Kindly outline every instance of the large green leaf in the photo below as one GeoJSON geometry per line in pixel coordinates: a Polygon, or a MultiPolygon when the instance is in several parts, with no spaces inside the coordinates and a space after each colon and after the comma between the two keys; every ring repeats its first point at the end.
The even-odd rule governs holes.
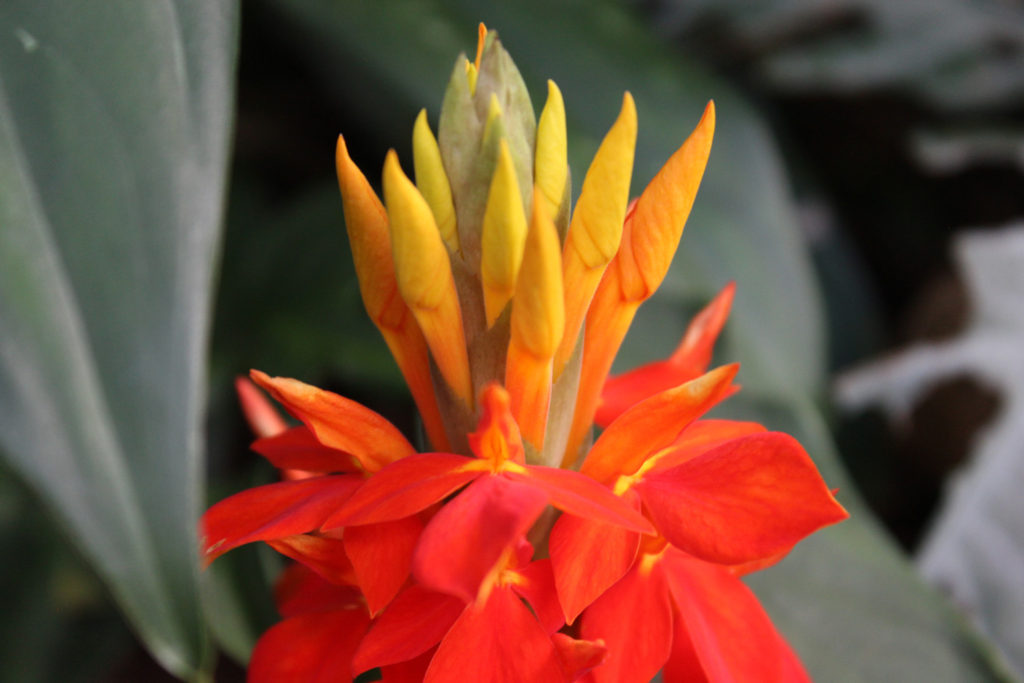
{"type": "Polygon", "coordinates": [[[199,434],[205,393],[204,356],[208,330],[211,277],[217,251],[233,95],[237,9],[233,0],[194,2],[114,0],[72,3],[55,0],[6,0],[0,7],[0,416],[0,444],[17,472],[33,486],[97,570],[154,656],[176,675],[191,676],[201,668],[206,650],[199,606],[195,526],[202,497],[199,434]]]}
{"type": "Polygon", "coordinates": [[[479,19],[498,30],[534,93],[542,93],[543,78],[554,78],[563,91],[571,127],[571,158],[577,188],[589,157],[616,114],[622,91],[630,88],[636,99],[640,122],[634,193],[650,178],[696,122],[706,99],[715,98],[719,123],[708,171],[678,256],[662,292],[642,309],[622,356],[624,366],[662,356],[677,342],[691,310],[731,278],[740,288],[722,349],[724,358],[741,361],[744,390],[732,413],[796,433],[816,458],[828,482],[838,487],[854,518],[803,543],[783,564],[756,577],[755,587],[816,678],[831,681],[915,680],[945,681],[988,680],[1005,677],[987,646],[966,626],[945,600],[926,587],[857,497],[842,468],[814,398],[824,390],[824,337],[819,295],[777,150],[759,117],[733,90],[667,51],[617,5],[609,2],[547,2],[536,0],[498,6],[467,1],[332,2],[328,0],[274,0],[275,6],[303,39],[296,44],[335,88],[338,101],[378,135],[392,135],[401,152],[406,146],[415,110],[424,105],[434,112],[455,51],[473,49],[473,27],[479,19]]]}

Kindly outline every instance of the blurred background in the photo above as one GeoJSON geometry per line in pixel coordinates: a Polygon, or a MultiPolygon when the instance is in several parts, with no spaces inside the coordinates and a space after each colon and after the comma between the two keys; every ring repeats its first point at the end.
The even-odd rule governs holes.
{"type": "Polygon", "coordinates": [[[797,434],[854,518],[817,535],[751,583],[817,680],[1019,680],[1024,671],[1024,462],[1024,4],[1016,0],[528,0],[496,6],[470,0],[250,0],[245,3],[61,3],[11,0],[0,7],[0,456],[0,681],[149,681],[184,677],[240,680],[251,643],[276,620],[269,589],[280,562],[266,547],[234,550],[201,576],[195,568],[195,517],[208,503],[275,476],[254,453],[233,392],[233,379],[254,367],[333,390],[370,406],[412,434],[416,427],[412,403],[380,337],[363,313],[345,235],[332,158],[336,136],[343,132],[353,158],[375,184],[389,146],[410,166],[412,121],[424,106],[434,127],[456,54],[473,52],[478,20],[497,30],[541,107],[546,78],[557,81],[565,97],[575,189],[627,88],[636,99],[640,125],[633,194],[637,194],[694,127],[707,100],[715,99],[719,124],[707,173],[667,283],[641,313],[620,357],[619,369],[663,356],[675,346],[690,314],[732,279],[739,293],[716,358],[741,361],[742,392],[722,413],[797,434]]]}

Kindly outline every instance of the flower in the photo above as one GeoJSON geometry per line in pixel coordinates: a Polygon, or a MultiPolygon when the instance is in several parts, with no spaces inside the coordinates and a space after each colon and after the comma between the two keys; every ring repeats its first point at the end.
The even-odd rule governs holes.
{"type": "Polygon", "coordinates": [[[336,160],[348,234],[365,308],[388,345],[416,400],[432,451],[420,452],[386,419],[353,401],[295,380],[253,371],[250,378],[302,424],[289,428],[251,382],[238,383],[242,404],[259,437],[252,447],[282,471],[286,480],[240,492],[210,507],[201,523],[204,562],[245,543],[262,541],[296,561],[281,577],[276,597],[283,620],[260,638],[249,666],[251,681],[349,679],[375,668],[385,681],[647,681],[661,669],[665,680],[804,680],[804,669],[738,576],[778,561],[802,538],[847,516],[797,441],[753,423],[708,419],[706,413],[737,390],[735,364],[709,370],[714,342],[725,324],[735,291],[730,284],[694,319],[677,350],[667,359],[609,379],[609,369],[636,311],[663,280],[681,235],[710,151],[716,111],[710,102],[696,128],[634,203],[628,203],[638,116],[629,93],[584,178],[580,196],[571,210],[564,104],[553,82],[538,122],[519,73],[494,33],[481,26],[475,61],[460,57],[448,85],[436,138],[423,111],[413,127],[415,183],[405,175],[393,150],[384,161],[382,203],[339,139],[336,160]],[[594,422],[605,429],[591,444],[594,422]]]}

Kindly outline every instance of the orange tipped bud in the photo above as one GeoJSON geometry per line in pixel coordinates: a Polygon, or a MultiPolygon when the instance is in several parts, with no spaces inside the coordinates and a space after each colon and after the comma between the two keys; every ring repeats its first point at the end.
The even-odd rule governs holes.
{"type": "Polygon", "coordinates": [[[448,443],[430,376],[428,352],[423,336],[398,290],[393,261],[387,214],[382,204],[363,174],[350,158],[343,138],[339,136],[336,153],[336,162],[348,236],[364,305],[371,319],[381,332],[408,385],[421,414],[428,437],[436,449],[444,448],[448,443]]]}
{"type": "Polygon", "coordinates": [[[401,169],[395,151],[390,150],[385,161],[383,183],[392,240],[392,252],[398,289],[417,321],[442,375],[454,394],[468,404],[472,405],[472,390],[461,314],[448,254],[427,202],[401,169]]]}
{"type": "Polygon", "coordinates": [[[590,302],[605,269],[619,248],[629,195],[637,128],[636,109],[631,95],[627,92],[624,96],[620,115],[603,141],[585,177],[581,193],[573,214],[564,249],[564,266],[566,325],[565,335],[555,359],[555,371],[557,376],[572,354],[590,302]]]}
{"type": "Polygon", "coordinates": [[[709,155],[715,126],[715,110],[713,102],[709,102],[700,121],[694,131],[663,167],[640,196],[631,218],[631,228],[625,236],[616,263],[621,275],[622,296],[627,300],[638,301],[646,299],[659,287],[667,272],[677,247],[700,184],[709,155]]]}

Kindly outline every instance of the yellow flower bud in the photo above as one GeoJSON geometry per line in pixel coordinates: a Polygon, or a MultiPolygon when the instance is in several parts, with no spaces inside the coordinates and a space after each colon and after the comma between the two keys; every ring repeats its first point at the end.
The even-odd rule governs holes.
{"type": "Polygon", "coordinates": [[[527,230],[521,195],[512,158],[506,141],[502,139],[495,169],[491,183],[484,215],[481,238],[481,267],[480,272],[483,288],[486,318],[488,327],[492,326],[513,295],[522,259],[527,230]]]}
{"type": "Polygon", "coordinates": [[[390,150],[384,165],[383,185],[391,236],[393,261],[399,290],[417,320],[441,374],[453,392],[468,405],[472,406],[472,388],[460,307],[448,255],[427,202],[401,169],[395,151],[390,150]]]}
{"type": "Polygon", "coordinates": [[[547,215],[553,219],[558,215],[568,177],[566,121],[563,98],[556,84],[549,79],[548,84],[548,97],[538,123],[534,166],[535,187],[544,198],[547,215]]]}
{"type": "Polygon", "coordinates": [[[456,216],[450,186],[443,164],[437,142],[428,124],[425,110],[421,110],[414,125],[413,138],[414,167],[417,186],[429,205],[440,233],[449,251],[455,253],[459,251],[459,243],[456,225],[456,216]]]}

